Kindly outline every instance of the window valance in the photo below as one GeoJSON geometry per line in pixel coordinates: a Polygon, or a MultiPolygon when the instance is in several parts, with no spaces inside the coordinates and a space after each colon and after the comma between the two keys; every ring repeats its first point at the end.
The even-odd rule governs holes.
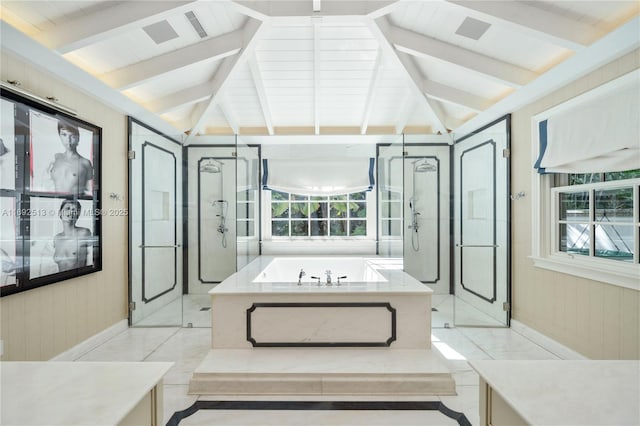
{"type": "Polygon", "coordinates": [[[345,158],[326,160],[302,159],[291,160],[285,159],[263,159],[263,174],[262,185],[263,189],[272,190],[304,195],[338,195],[371,190],[375,184],[374,175],[375,158],[345,158]]]}
{"type": "Polygon", "coordinates": [[[534,166],[541,173],[594,173],[629,170],[638,168],[640,164],[640,74],[635,72],[612,82],[612,86],[599,88],[571,101],[571,106],[563,107],[538,123],[540,154],[534,166]]]}

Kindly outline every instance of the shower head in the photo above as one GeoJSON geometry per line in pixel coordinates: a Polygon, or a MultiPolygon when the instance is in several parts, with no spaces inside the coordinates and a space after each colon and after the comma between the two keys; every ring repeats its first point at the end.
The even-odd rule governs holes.
{"type": "Polygon", "coordinates": [[[437,171],[437,166],[434,164],[429,163],[428,160],[424,159],[422,160],[417,160],[413,162],[414,167],[413,168],[414,173],[421,173],[437,171]],[[422,161],[422,163],[421,164],[418,162],[422,161]]]}
{"type": "Polygon", "coordinates": [[[209,173],[220,173],[222,170],[221,166],[224,164],[220,162],[215,162],[219,164],[215,164],[213,160],[207,160],[206,162],[202,164],[199,168],[200,172],[209,173]]]}

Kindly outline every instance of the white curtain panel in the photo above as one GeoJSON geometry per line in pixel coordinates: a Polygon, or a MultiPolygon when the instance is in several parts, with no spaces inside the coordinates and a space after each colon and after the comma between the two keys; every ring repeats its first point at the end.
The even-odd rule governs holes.
{"type": "Polygon", "coordinates": [[[371,190],[374,184],[373,158],[349,158],[345,159],[319,160],[307,159],[288,160],[282,159],[265,159],[263,165],[263,188],[301,195],[338,195],[371,190]]]}
{"type": "MultiPolygon", "coordinates": [[[[630,170],[640,167],[640,79],[634,78],[627,83],[601,95],[579,104],[574,107],[550,116],[547,120],[546,146],[537,165],[547,173],[593,173],[630,170]]],[[[545,136],[541,134],[541,139],[545,136]]]]}

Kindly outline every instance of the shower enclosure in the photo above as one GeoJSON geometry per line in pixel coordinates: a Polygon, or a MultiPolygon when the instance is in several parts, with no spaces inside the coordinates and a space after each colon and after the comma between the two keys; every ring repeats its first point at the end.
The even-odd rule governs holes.
{"type": "Polygon", "coordinates": [[[130,176],[129,199],[129,224],[130,228],[129,257],[130,303],[129,307],[131,324],[142,326],[167,325],[180,325],[182,316],[183,231],[182,222],[183,213],[182,162],[183,147],[177,140],[161,134],[130,118],[129,125],[129,172],[130,176]]]}
{"type": "MultiPolygon", "coordinates": [[[[430,286],[436,294],[448,294],[450,290],[449,267],[449,206],[450,192],[449,167],[450,147],[445,144],[427,143],[418,141],[414,143],[406,143],[404,147],[404,195],[403,199],[404,211],[404,226],[403,253],[405,271],[420,281],[430,286]]],[[[408,136],[408,142],[412,142],[408,136]]]]}
{"type": "Polygon", "coordinates": [[[235,137],[218,137],[215,144],[184,147],[178,141],[154,131],[132,120],[130,143],[131,152],[130,167],[130,220],[131,240],[130,249],[130,321],[133,326],[165,326],[210,327],[210,305],[209,290],[259,254],[258,218],[259,194],[258,186],[259,166],[259,147],[252,147],[236,143],[235,137]]]}
{"type": "Polygon", "coordinates": [[[313,143],[317,154],[321,148],[323,159],[314,154],[313,161],[326,161],[326,171],[331,174],[331,159],[340,155],[375,157],[375,189],[353,202],[348,198],[315,196],[303,201],[292,194],[286,219],[261,216],[261,209],[273,209],[272,194],[260,188],[262,156],[291,159],[291,155],[310,156],[310,147],[273,144],[261,145],[259,138],[245,137],[251,145],[234,136],[208,137],[209,144],[181,145],[177,140],[157,133],[132,119],[130,126],[130,321],[134,326],[165,326],[210,327],[210,301],[208,291],[261,254],[287,247],[288,254],[332,254],[330,247],[339,247],[343,252],[385,257],[387,267],[400,268],[433,290],[432,326],[477,325],[505,326],[508,321],[508,179],[507,159],[503,154],[508,146],[508,126],[499,124],[450,145],[442,137],[423,135],[384,136],[363,140],[364,146],[343,144],[337,153],[313,143]],[[318,223],[322,220],[333,225],[345,225],[362,203],[367,217],[354,216],[361,222],[367,221],[366,234],[358,234],[353,240],[346,232],[331,240],[332,234],[296,236],[271,240],[272,223],[318,223]],[[331,206],[319,218],[315,210],[291,209],[306,203],[331,206]],[[265,238],[269,245],[263,243],[263,229],[269,231],[265,238]]]}

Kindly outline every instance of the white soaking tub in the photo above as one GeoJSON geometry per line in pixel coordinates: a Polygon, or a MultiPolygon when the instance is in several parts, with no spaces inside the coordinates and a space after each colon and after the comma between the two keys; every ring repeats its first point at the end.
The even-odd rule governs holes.
{"type": "Polygon", "coordinates": [[[387,282],[386,278],[376,270],[374,262],[365,258],[357,257],[278,257],[272,259],[268,264],[257,276],[252,282],[256,283],[275,282],[287,283],[288,282],[297,284],[299,279],[301,284],[317,284],[319,279],[321,285],[327,285],[327,276],[331,276],[331,285],[338,285],[338,277],[341,283],[354,282],[387,282]],[[299,277],[302,270],[302,278],[299,277]]]}
{"type": "Polygon", "coordinates": [[[248,349],[256,347],[380,347],[408,349],[429,349],[431,330],[431,289],[402,271],[401,267],[384,258],[343,257],[277,257],[261,256],[219,284],[209,292],[212,297],[212,349],[248,349]],[[326,284],[326,270],[332,271],[332,284],[326,284]],[[301,268],[306,272],[299,286],[298,278],[301,268]],[[337,276],[348,276],[337,286],[337,276]],[[320,285],[310,276],[321,276],[320,285]]]}

